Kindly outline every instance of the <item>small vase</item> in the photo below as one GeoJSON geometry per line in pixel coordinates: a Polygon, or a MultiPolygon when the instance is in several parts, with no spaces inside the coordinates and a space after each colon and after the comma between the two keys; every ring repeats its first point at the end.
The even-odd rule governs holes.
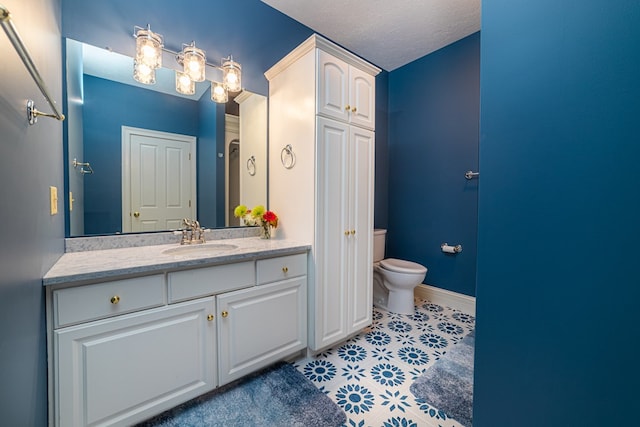
{"type": "Polygon", "coordinates": [[[270,239],[271,237],[271,226],[267,224],[260,226],[260,238],[265,239],[270,239]]]}

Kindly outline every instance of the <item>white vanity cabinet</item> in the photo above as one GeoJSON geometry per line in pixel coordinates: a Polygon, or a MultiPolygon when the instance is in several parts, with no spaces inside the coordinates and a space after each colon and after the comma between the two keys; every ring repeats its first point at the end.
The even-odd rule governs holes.
{"type": "Polygon", "coordinates": [[[306,283],[306,255],[300,255],[256,261],[259,281],[256,287],[223,294],[217,297],[219,349],[219,384],[223,385],[306,347],[307,314],[306,309],[307,300],[306,283]]]}
{"type": "Polygon", "coordinates": [[[313,35],[265,73],[269,83],[269,160],[269,207],[285,219],[278,230],[278,236],[311,244],[312,248],[308,271],[309,293],[309,320],[308,331],[309,348],[315,351],[324,349],[353,335],[371,323],[372,305],[372,269],[375,126],[375,77],[381,70],[317,35],[313,35]]]}
{"type": "Polygon", "coordinates": [[[214,297],[197,300],[56,330],[54,334],[56,414],[55,426],[126,425],[149,418],[155,414],[211,390],[216,387],[215,352],[215,322],[208,320],[215,310],[214,297]]]}
{"type": "Polygon", "coordinates": [[[306,347],[307,291],[307,252],[185,269],[179,269],[137,277],[75,285],[63,284],[47,287],[50,382],[50,423],[56,426],[132,425],[274,362],[293,355],[306,347]]]}

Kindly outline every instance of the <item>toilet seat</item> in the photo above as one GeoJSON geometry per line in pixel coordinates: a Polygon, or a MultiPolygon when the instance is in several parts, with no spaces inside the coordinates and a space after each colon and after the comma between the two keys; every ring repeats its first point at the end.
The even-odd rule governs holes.
{"type": "Polygon", "coordinates": [[[385,269],[391,271],[401,273],[417,274],[426,273],[427,269],[423,266],[417,263],[409,261],[396,259],[392,258],[388,258],[380,261],[380,266],[385,269]]]}

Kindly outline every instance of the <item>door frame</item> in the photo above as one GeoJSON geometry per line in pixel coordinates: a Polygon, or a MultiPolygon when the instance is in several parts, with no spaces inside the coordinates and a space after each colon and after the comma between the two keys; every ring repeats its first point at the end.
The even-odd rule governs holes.
{"type": "Polygon", "coordinates": [[[190,196],[191,204],[191,218],[195,219],[197,210],[197,193],[196,189],[197,163],[197,138],[193,136],[152,130],[127,126],[122,126],[122,137],[121,141],[122,153],[121,159],[122,171],[122,232],[131,232],[132,228],[130,219],[131,213],[131,160],[130,141],[132,135],[140,135],[153,138],[162,138],[182,141],[191,144],[190,178],[191,182],[191,192],[190,196]]]}

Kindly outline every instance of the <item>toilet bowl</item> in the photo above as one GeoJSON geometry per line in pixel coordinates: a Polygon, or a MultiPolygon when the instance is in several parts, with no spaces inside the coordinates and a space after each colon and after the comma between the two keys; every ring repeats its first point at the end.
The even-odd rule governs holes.
{"type": "Polygon", "coordinates": [[[374,233],[373,295],[374,305],[394,313],[403,314],[414,314],[414,289],[417,285],[421,284],[427,273],[427,268],[417,263],[392,258],[384,259],[386,236],[386,230],[376,229],[374,233]]]}

